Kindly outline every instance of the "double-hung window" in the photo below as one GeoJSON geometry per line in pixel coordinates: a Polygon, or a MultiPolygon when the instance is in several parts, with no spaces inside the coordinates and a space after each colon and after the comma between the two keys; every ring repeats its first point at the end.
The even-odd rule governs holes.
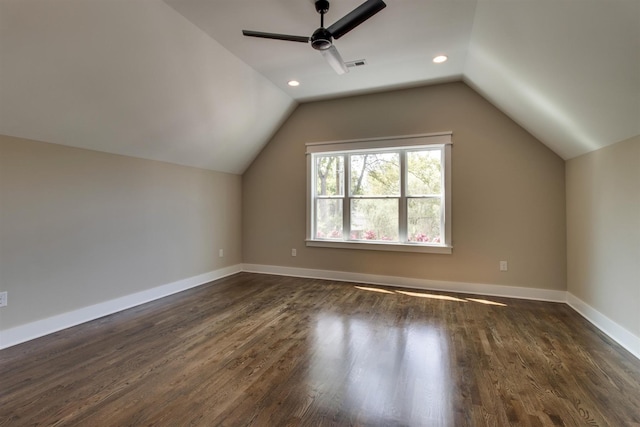
{"type": "Polygon", "coordinates": [[[451,253],[451,202],[450,179],[451,133],[445,133],[359,140],[316,143],[307,143],[308,190],[307,221],[307,246],[314,246],[382,250],[445,253],[451,253]]]}

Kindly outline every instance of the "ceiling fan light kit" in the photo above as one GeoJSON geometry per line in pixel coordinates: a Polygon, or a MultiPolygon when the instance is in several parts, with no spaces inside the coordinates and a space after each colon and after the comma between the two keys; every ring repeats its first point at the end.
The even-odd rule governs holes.
{"type": "Polygon", "coordinates": [[[338,39],[367,20],[387,6],[382,0],[367,0],[355,9],[327,28],[324,28],[324,14],[328,12],[330,4],[328,0],[316,0],[315,5],[316,10],[321,16],[321,23],[320,28],[316,29],[310,37],[298,36],[285,34],[271,33],[247,30],[243,30],[243,35],[251,37],[265,38],[279,40],[309,43],[314,49],[319,51],[332,68],[339,74],[343,74],[349,71],[337,49],[333,44],[333,39],[338,39]]]}

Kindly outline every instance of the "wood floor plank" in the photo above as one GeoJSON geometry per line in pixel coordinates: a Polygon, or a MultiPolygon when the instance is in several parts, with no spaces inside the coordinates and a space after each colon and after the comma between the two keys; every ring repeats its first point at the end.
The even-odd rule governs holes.
{"type": "Polygon", "coordinates": [[[640,362],[564,304],[550,303],[243,273],[203,286],[0,351],[0,426],[137,426],[141,425],[260,426],[601,426],[640,426],[640,362]]]}

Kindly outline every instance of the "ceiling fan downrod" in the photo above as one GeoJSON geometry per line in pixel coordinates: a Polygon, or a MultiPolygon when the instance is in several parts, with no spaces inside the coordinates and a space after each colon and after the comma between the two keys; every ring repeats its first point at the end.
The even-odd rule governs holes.
{"type": "Polygon", "coordinates": [[[314,31],[314,32],[310,38],[310,42],[313,48],[317,50],[325,50],[329,49],[332,45],[332,37],[330,33],[324,28],[324,15],[328,12],[330,4],[328,0],[316,0],[315,5],[316,11],[320,14],[321,18],[321,23],[320,28],[314,31]]]}

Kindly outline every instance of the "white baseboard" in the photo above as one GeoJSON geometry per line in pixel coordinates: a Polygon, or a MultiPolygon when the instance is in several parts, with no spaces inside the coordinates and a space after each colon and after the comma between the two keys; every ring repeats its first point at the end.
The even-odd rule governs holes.
{"type": "Polygon", "coordinates": [[[477,294],[483,295],[566,303],[612,339],[633,354],[636,358],[640,359],[640,338],[568,292],[562,291],[487,284],[458,282],[426,280],[391,276],[384,276],[346,272],[286,267],[252,264],[244,264],[242,271],[258,273],[331,280],[410,288],[477,294]]]}
{"type": "Polygon", "coordinates": [[[394,276],[386,276],[348,272],[298,268],[251,264],[244,264],[243,271],[257,273],[341,281],[410,288],[428,290],[433,290],[506,297],[554,302],[566,302],[566,292],[562,291],[489,284],[443,281],[410,278],[394,276]]]}
{"type": "Polygon", "coordinates": [[[155,300],[244,271],[246,272],[341,281],[429,290],[433,290],[475,294],[566,303],[616,342],[640,359],[640,338],[570,293],[562,291],[488,284],[442,281],[335,271],[252,264],[238,264],[129,295],[11,328],[0,332],[0,350],[83,323],[155,300]]]}
{"type": "Polygon", "coordinates": [[[82,308],[0,331],[0,350],[46,335],[83,323],[155,300],[235,274],[242,271],[242,266],[238,264],[174,282],[121,297],[82,308]]]}
{"type": "Polygon", "coordinates": [[[631,332],[572,294],[567,291],[567,304],[591,323],[598,328],[608,336],[630,352],[637,358],[640,359],[640,338],[631,332]]]}

